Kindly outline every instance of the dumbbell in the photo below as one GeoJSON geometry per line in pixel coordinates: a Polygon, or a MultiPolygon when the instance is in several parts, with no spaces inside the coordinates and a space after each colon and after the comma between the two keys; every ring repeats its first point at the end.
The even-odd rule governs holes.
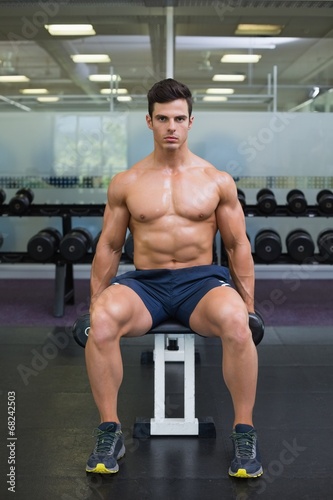
{"type": "Polygon", "coordinates": [[[298,213],[296,214],[302,213],[306,210],[307,206],[307,201],[302,191],[297,189],[292,189],[287,195],[287,201],[289,209],[294,213],[298,213]]]}
{"type": "Polygon", "coordinates": [[[31,204],[34,198],[34,194],[30,188],[22,188],[16,192],[15,196],[10,200],[9,204],[9,208],[12,213],[19,215],[24,214],[31,204]]]}
{"type": "Polygon", "coordinates": [[[71,262],[77,262],[83,258],[86,255],[92,244],[92,236],[88,230],[81,227],[77,227],[68,232],[62,239],[60,242],[59,247],[60,254],[67,260],[71,262]]]}
{"type": "Polygon", "coordinates": [[[257,205],[259,209],[262,213],[269,214],[273,213],[275,211],[277,204],[274,193],[269,189],[265,188],[260,190],[257,194],[256,199],[257,197],[257,205]]]}
{"type": "Polygon", "coordinates": [[[318,235],[317,239],[317,243],[320,255],[324,258],[325,261],[329,262],[333,262],[333,229],[328,229],[323,231],[318,235]]]}
{"type": "Polygon", "coordinates": [[[1,187],[0,190],[0,205],[1,205],[5,202],[6,198],[6,193],[1,187]]]}
{"type": "Polygon", "coordinates": [[[325,189],[320,191],[317,195],[317,200],[320,210],[324,212],[325,213],[332,214],[333,212],[333,192],[327,189],[325,189]]]}
{"type": "Polygon", "coordinates": [[[131,233],[129,233],[126,239],[124,246],[124,251],[127,258],[132,262],[133,262],[134,254],[134,244],[133,237],[131,233]]]}
{"type": "Polygon", "coordinates": [[[237,187],[237,191],[238,199],[243,209],[246,205],[246,197],[244,191],[238,188],[237,187]]]}
{"type": "Polygon", "coordinates": [[[282,244],[280,236],[276,230],[270,229],[263,229],[258,232],[255,238],[255,255],[265,262],[272,262],[278,259],[282,252],[282,244]]]}
{"type": "Polygon", "coordinates": [[[309,257],[313,256],[315,247],[313,240],[310,234],[306,231],[302,229],[297,229],[292,231],[287,235],[286,240],[287,252],[295,261],[302,262],[309,257]]]}
{"type": "Polygon", "coordinates": [[[252,336],[254,344],[257,345],[261,342],[264,336],[265,327],[264,322],[262,317],[258,312],[258,311],[253,312],[255,313],[249,313],[249,326],[252,333],[252,336]]]}
{"type": "Polygon", "coordinates": [[[58,248],[61,238],[61,234],[56,228],[48,227],[43,229],[36,234],[28,240],[27,248],[28,254],[35,260],[41,262],[45,262],[52,258],[55,254],[58,248]]]}
{"type": "MultiPolygon", "coordinates": [[[[79,317],[74,323],[72,327],[72,332],[74,340],[82,347],[85,347],[88,338],[90,327],[90,314],[88,313],[79,317]]],[[[255,345],[259,344],[263,338],[265,329],[264,321],[260,314],[256,311],[249,314],[249,327],[252,333],[252,337],[255,345]]]]}

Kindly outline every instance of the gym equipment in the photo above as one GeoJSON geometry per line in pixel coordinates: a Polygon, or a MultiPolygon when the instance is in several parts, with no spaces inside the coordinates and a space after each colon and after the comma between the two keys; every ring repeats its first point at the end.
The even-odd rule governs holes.
{"type": "Polygon", "coordinates": [[[326,189],[319,191],[316,198],[320,209],[323,212],[329,214],[333,214],[333,192],[327,189],[326,189]]]}
{"type": "Polygon", "coordinates": [[[126,239],[124,246],[124,251],[127,258],[132,262],[133,262],[134,254],[134,244],[133,237],[131,233],[129,233],[126,239]]]}
{"type": "Polygon", "coordinates": [[[319,254],[323,257],[323,261],[321,262],[333,262],[333,229],[328,229],[323,231],[318,235],[317,239],[317,243],[319,251],[319,254]]]}
{"type": "Polygon", "coordinates": [[[45,262],[52,258],[55,254],[58,248],[61,238],[61,234],[56,228],[48,227],[43,229],[36,234],[28,241],[27,248],[28,254],[35,260],[39,262],[45,262]]]}
{"type": "Polygon", "coordinates": [[[280,236],[276,230],[270,229],[263,229],[256,234],[255,241],[255,255],[265,262],[272,262],[277,260],[280,256],[282,252],[282,244],[280,236]]]}
{"type": "Polygon", "coordinates": [[[22,188],[17,191],[14,197],[10,200],[9,204],[9,208],[12,213],[17,215],[21,215],[26,212],[29,207],[34,199],[34,195],[33,191],[29,188],[22,188]]]}
{"type": "Polygon", "coordinates": [[[270,214],[274,212],[277,206],[277,202],[274,193],[269,189],[265,188],[260,190],[257,194],[257,204],[258,208],[262,213],[266,214],[270,214]]]}
{"type": "MultiPolygon", "coordinates": [[[[137,418],[133,430],[133,438],[145,438],[156,435],[193,435],[205,437],[216,437],[215,423],[211,417],[195,418],[195,332],[175,321],[169,320],[150,330],[154,335],[154,351],[153,355],[154,363],[154,418],[137,418]],[[166,416],[165,405],[165,394],[166,364],[168,362],[184,362],[184,417],[176,418],[170,418],[166,416]]],[[[73,337],[79,345],[84,347],[88,338],[90,326],[90,314],[84,314],[73,325],[73,337]]],[[[249,325],[256,340],[260,342],[264,334],[264,323],[258,313],[249,313],[249,325]]]]}
{"type": "Polygon", "coordinates": [[[0,190],[0,205],[1,205],[5,202],[6,198],[6,193],[1,187],[0,190]]]}
{"type": "Polygon", "coordinates": [[[252,333],[252,335],[253,341],[255,345],[259,345],[262,340],[264,336],[265,329],[265,325],[262,317],[258,311],[253,312],[255,313],[249,313],[249,326],[252,333]]]}
{"type": "Polygon", "coordinates": [[[294,213],[298,214],[303,213],[306,209],[308,204],[303,192],[302,191],[297,189],[292,189],[287,195],[287,201],[289,209],[294,213]]]}
{"type": "Polygon", "coordinates": [[[243,209],[246,205],[246,199],[244,191],[238,188],[237,189],[238,199],[243,209]]]}
{"type": "Polygon", "coordinates": [[[298,262],[302,262],[306,259],[314,255],[315,246],[311,236],[308,232],[302,229],[295,229],[288,234],[286,240],[287,251],[290,256],[291,257],[298,262]]]}
{"type": "MultiPolygon", "coordinates": [[[[72,327],[72,331],[74,339],[81,347],[85,347],[88,338],[90,326],[90,314],[88,313],[77,318],[72,327]]],[[[263,339],[265,327],[263,319],[259,312],[255,311],[254,313],[249,313],[249,325],[255,345],[258,345],[261,341],[263,339]]],[[[165,323],[177,324],[177,328],[184,333],[192,332],[193,333],[190,329],[183,326],[179,323],[170,320],[165,323]]],[[[173,351],[177,351],[178,347],[176,344],[172,343],[168,345],[168,350],[173,351]]],[[[160,326],[157,326],[148,333],[154,333],[160,330],[160,326]]]]}
{"type": "Polygon", "coordinates": [[[81,316],[77,319],[73,325],[72,330],[73,336],[75,340],[81,347],[85,347],[88,337],[90,326],[90,314],[88,313],[81,316]]]}
{"type": "Polygon", "coordinates": [[[90,248],[92,244],[92,236],[88,230],[81,227],[77,227],[68,232],[62,239],[60,242],[59,247],[60,254],[67,260],[71,262],[77,262],[83,258],[86,254],[90,248]]]}

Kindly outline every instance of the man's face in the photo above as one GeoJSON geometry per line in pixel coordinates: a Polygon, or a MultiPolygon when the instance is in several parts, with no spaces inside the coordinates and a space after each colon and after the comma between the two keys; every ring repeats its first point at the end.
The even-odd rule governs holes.
{"type": "Polygon", "coordinates": [[[167,150],[176,150],[187,140],[188,132],[192,125],[193,117],[189,118],[187,101],[184,98],[166,103],[155,103],[152,118],[148,114],[146,117],[148,127],[153,131],[155,144],[157,144],[167,150]]]}

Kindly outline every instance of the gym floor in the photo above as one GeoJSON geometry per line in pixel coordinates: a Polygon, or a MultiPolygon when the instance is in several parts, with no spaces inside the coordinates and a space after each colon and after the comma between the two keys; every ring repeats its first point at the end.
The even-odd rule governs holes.
{"type": "MultiPolygon", "coordinates": [[[[90,499],[155,500],[249,499],[280,500],[328,500],[332,498],[333,485],[332,470],[332,441],[330,417],[333,406],[333,339],[331,326],[267,326],[264,341],[258,347],[260,369],[255,417],[265,474],[260,478],[251,480],[231,479],[227,473],[232,454],[231,432],[232,410],[230,398],[221,376],[221,346],[217,340],[196,337],[196,350],[201,358],[196,365],[196,413],[198,417],[211,416],[215,421],[217,438],[179,437],[154,437],[144,440],[132,439],[132,432],[136,417],[151,417],[153,413],[153,365],[140,363],[141,353],[153,349],[153,338],[149,335],[139,339],[123,340],[124,379],[119,398],[119,408],[127,451],[120,463],[120,472],[109,477],[85,474],[85,462],[94,445],[93,429],[98,426],[98,414],[92,398],[85,368],[84,351],[73,341],[68,327],[18,326],[0,327],[1,360],[0,375],[0,431],[2,451],[0,456],[1,498],[11,498],[8,459],[15,457],[15,498],[25,500],[86,500],[90,499]],[[7,438],[7,399],[10,392],[15,392],[16,410],[15,441],[7,438]]],[[[182,366],[178,363],[167,363],[166,404],[167,416],[182,416],[182,366]]]]}

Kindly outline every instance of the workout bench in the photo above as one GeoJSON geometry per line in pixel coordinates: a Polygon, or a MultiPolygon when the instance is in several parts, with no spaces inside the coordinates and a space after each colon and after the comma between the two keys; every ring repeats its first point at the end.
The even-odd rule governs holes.
{"type": "MultiPolygon", "coordinates": [[[[154,364],[154,418],[137,418],[134,426],[133,437],[140,438],[145,438],[156,435],[192,435],[206,437],[216,437],[214,421],[209,417],[199,419],[195,417],[195,332],[175,321],[170,320],[162,323],[148,332],[155,335],[154,354],[150,357],[154,364]],[[184,418],[168,418],[165,414],[165,362],[184,362],[184,418]]],[[[72,328],[74,339],[80,346],[85,347],[88,337],[90,326],[90,314],[84,314],[77,319],[72,328]]]]}
{"type": "Polygon", "coordinates": [[[134,426],[133,437],[138,438],[146,438],[150,436],[163,435],[188,435],[206,437],[215,437],[216,433],[215,426],[212,418],[208,417],[197,419],[195,415],[195,334],[191,329],[186,327],[175,321],[170,320],[160,324],[148,332],[155,335],[154,344],[154,417],[149,419],[145,418],[137,418],[134,426]],[[172,418],[166,417],[165,406],[165,362],[184,362],[184,418],[172,418]]]}
{"type": "MultiPolygon", "coordinates": [[[[155,335],[154,356],[150,359],[154,360],[154,418],[137,418],[134,426],[133,437],[142,438],[158,435],[192,435],[206,437],[216,437],[216,431],[212,417],[195,418],[195,332],[175,321],[169,320],[155,327],[148,332],[155,335]],[[172,418],[166,417],[165,406],[165,362],[184,362],[184,418],[172,418]]],[[[84,348],[87,341],[90,327],[90,314],[85,314],[77,319],[72,328],[74,340],[84,348]]],[[[249,324],[255,346],[260,343],[264,335],[264,323],[258,312],[249,314],[249,324]]]]}

